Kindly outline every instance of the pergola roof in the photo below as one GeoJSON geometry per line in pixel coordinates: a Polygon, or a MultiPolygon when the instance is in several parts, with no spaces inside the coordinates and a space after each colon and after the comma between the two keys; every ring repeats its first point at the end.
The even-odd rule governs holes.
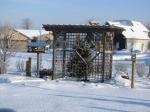
{"type": "Polygon", "coordinates": [[[121,32],[125,29],[119,27],[111,26],[96,26],[92,25],[94,26],[90,25],[53,25],[45,24],[47,25],[43,25],[43,27],[46,31],[61,32],[83,32],[81,33],[88,32],[121,32]]]}

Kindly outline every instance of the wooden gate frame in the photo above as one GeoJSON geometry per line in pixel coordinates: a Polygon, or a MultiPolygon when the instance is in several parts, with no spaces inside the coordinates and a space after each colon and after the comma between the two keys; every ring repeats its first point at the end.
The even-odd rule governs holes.
{"type": "MultiPolygon", "coordinates": [[[[102,35],[102,47],[103,47],[101,52],[102,56],[102,74],[102,78],[98,79],[95,78],[96,81],[99,80],[102,82],[105,80],[111,79],[112,73],[112,59],[113,43],[114,33],[117,32],[122,32],[123,30],[122,28],[110,26],[100,26],[82,25],[43,25],[43,28],[47,31],[52,31],[53,33],[53,52],[52,69],[53,73],[52,78],[53,81],[56,77],[56,73],[55,75],[56,70],[55,66],[56,54],[55,55],[56,49],[56,42],[57,38],[58,38],[63,34],[65,42],[66,40],[66,34],[69,33],[101,33],[102,35]]],[[[64,50],[63,55],[63,60],[62,73],[62,77],[66,76],[65,75],[65,62],[66,50],[64,50]]],[[[66,49],[65,46],[63,46],[64,48],[62,49],[66,49]]],[[[87,78],[86,79],[87,81],[87,78]]]]}

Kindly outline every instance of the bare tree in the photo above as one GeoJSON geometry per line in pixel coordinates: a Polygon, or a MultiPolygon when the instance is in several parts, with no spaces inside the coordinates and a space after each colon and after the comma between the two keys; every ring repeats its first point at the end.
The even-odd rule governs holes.
{"type": "Polygon", "coordinates": [[[7,69],[6,67],[8,58],[12,55],[12,51],[13,51],[15,47],[14,48],[15,44],[14,46],[11,41],[14,35],[13,30],[13,28],[9,25],[0,25],[0,63],[1,73],[6,73],[7,69]]]}
{"type": "Polygon", "coordinates": [[[31,19],[27,18],[26,18],[22,20],[22,28],[25,29],[31,29],[32,27],[32,23],[31,19]]]}

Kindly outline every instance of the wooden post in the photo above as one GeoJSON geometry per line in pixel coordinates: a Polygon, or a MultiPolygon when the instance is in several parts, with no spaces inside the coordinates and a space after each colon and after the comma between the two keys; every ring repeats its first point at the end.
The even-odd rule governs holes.
{"type": "Polygon", "coordinates": [[[57,36],[56,32],[53,32],[53,37],[54,35],[53,40],[53,51],[52,64],[52,75],[51,79],[54,80],[55,78],[55,41],[57,37],[57,36]]]}
{"type": "Polygon", "coordinates": [[[29,76],[31,76],[31,57],[29,57],[29,62],[28,60],[29,64],[28,62],[29,66],[28,64],[29,70],[29,76]]]}
{"type": "Polygon", "coordinates": [[[26,76],[28,76],[28,65],[29,61],[27,59],[26,64],[26,76]]]}
{"type": "Polygon", "coordinates": [[[39,77],[39,53],[37,53],[37,77],[39,77]]]}
{"type": "Polygon", "coordinates": [[[85,81],[87,81],[88,80],[89,68],[88,64],[86,64],[86,68],[85,81]]]}
{"type": "Polygon", "coordinates": [[[62,65],[62,78],[64,78],[65,72],[65,64],[66,60],[65,62],[66,58],[66,32],[64,35],[64,39],[63,42],[64,40],[63,47],[63,58],[62,62],[63,60],[62,65]]]}
{"type": "MultiPolygon", "coordinates": [[[[113,78],[112,77],[112,69],[113,57],[113,41],[114,33],[111,33],[110,35],[111,41],[110,39],[111,43],[110,41],[111,45],[111,49],[112,53],[110,55],[110,72],[109,79],[113,78]]],[[[109,48],[109,50],[110,50],[110,49],[109,48]]]]}
{"type": "Polygon", "coordinates": [[[31,76],[31,58],[30,56],[27,62],[26,60],[26,76],[32,77],[31,76]]]}
{"type": "Polygon", "coordinates": [[[104,33],[103,34],[103,38],[102,42],[103,46],[103,60],[102,69],[103,67],[102,72],[102,78],[101,82],[103,83],[104,81],[105,69],[105,54],[106,46],[105,48],[106,40],[105,42],[106,38],[106,35],[108,34],[104,33]]]}
{"type": "Polygon", "coordinates": [[[132,58],[131,56],[132,60],[132,75],[131,84],[131,88],[135,88],[135,81],[136,69],[136,54],[132,54],[132,58]]]}

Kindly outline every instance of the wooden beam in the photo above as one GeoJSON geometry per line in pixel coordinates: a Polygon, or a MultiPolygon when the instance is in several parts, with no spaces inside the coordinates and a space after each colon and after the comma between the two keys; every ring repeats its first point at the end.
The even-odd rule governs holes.
{"type": "Polygon", "coordinates": [[[53,51],[52,62],[52,75],[51,79],[54,80],[55,78],[55,44],[57,36],[57,33],[55,32],[53,32],[53,37],[54,35],[53,42],[53,49],[52,47],[53,51]]]}
{"type": "Polygon", "coordinates": [[[106,33],[103,33],[103,38],[102,42],[103,46],[103,51],[102,55],[103,53],[103,58],[102,71],[102,82],[101,80],[102,84],[104,81],[105,69],[105,52],[106,48],[105,50],[106,46],[105,48],[106,44],[106,33]]]}
{"type": "Polygon", "coordinates": [[[65,62],[66,58],[66,49],[65,51],[66,47],[66,33],[64,33],[64,37],[63,50],[63,57],[62,70],[62,78],[64,78],[65,72],[65,64],[66,60],[65,62]]]}

